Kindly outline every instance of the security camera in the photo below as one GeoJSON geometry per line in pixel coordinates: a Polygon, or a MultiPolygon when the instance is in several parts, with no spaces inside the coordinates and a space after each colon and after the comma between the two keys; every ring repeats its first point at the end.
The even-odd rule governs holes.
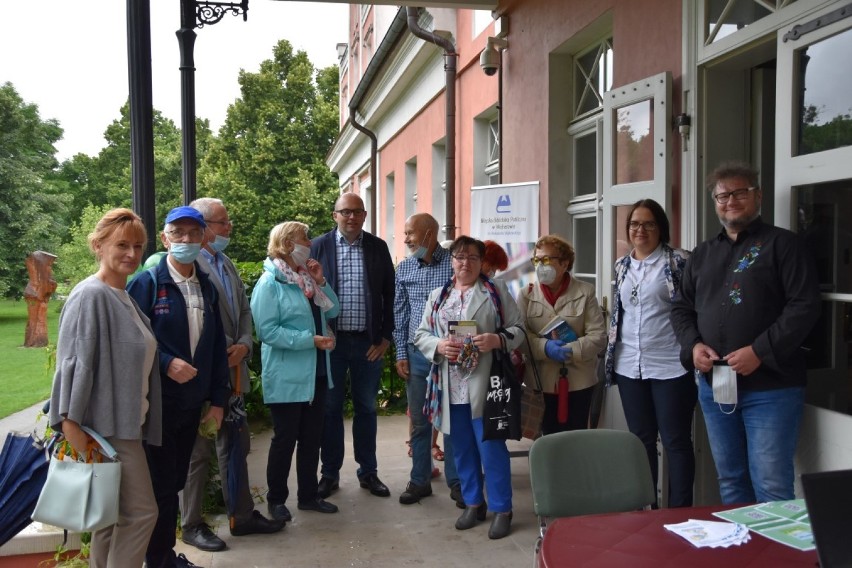
{"type": "Polygon", "coordinates": [[[481,52],[480,59],[480,65],[485,74],[489,76],[495,75],[499,68],[500,64],[500,53],[495,49],[486,48],[481,52]]]}
{"type": "Polygon", "coordinates": [[[481,53],[480,58],[480,66],[485,74],[489,76],[495,75],[500,67],[501,57],[500,50],[508,48],[508,42],[506,39],[494,37],[488,37],[486,46],[481,53]]]}

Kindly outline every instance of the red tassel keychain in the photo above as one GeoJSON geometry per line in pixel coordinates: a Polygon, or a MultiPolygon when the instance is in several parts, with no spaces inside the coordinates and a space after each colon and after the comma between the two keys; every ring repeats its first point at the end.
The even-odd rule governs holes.
{"type": "Polygon", "coordinates": [[[568,420],[569,381],[567,377],[567,369],[563,366],[560,370],[560,376],[558,381],[557,390],[558,402],[557,419],[559,424],[566,424],[568,420]]]}

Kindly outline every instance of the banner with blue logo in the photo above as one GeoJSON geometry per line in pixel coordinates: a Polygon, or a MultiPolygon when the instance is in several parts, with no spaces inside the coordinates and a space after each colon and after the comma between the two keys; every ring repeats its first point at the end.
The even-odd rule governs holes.
{"type": "Polygon", "coordinates": [[[535,242],[539,237],[539,181],[521,183],[471,187],[471,235],[482,240],[489,239],[501,243],[535,242]]]}

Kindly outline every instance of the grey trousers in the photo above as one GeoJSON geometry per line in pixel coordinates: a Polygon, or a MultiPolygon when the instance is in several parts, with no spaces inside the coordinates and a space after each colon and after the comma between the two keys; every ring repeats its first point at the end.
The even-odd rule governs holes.
{"type": "MultiPolygon", "coordinates": [[[[209,470],[209,461],[213,456],[214,441],[203,437],[197,436],[190,461],[186,483],[180,497],[181,525],[185,528],[193,527],[203,522],[202,507],[209,470]]],[[[234,522],[238,524],[250,519],[254,510],[254,502],[251,494],[246,459],[250,449],[250,435],[248,426],[244,425],[240,433],[237,445],[240,455],[236,462],[238,466],[238,486],[234,522]]],[[[226,507],[229,501],[227,482],[229,472],[230,430],[228,422],[223,422],[215,441],[215,447],[226,507]]]]}
{"type": "Polygon", "coordinates": [[[117,452],[121,465],[121,475],[119,499],[119,518],[116,524],[94,532],[92,536],[89,561],[91,567],[102,568],[140,568],[143,564],[148,544],[158,516],[158,507],[154,495],[146,457],[141,440],[123,440],[111,437],[107,439],[117,452]]]}

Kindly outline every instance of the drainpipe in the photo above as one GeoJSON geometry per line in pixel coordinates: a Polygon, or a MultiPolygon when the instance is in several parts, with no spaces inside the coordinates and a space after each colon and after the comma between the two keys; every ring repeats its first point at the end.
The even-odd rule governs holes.
{"type": "Polygon", "coordinates": [[[443,48],[445,60],[446,84],[445,92],[446,106],[446,169],[445,173],[446,187],[446,218],[445,233],[447,239],[455,239],[456,226],[455,197],[456,190],[455,179],[455,141],[456,135],[455,130],[456,98],[455,94],[457,59],[458,55],[455,50],[453,43],[448,39],[420,27],[418,23],[419,7],[407,7],[408,28],[412,34],[419,38],[443,48]]]}
{"type": "Polygon", "coordinates": [[[371,142],[370,163],[371,193],[370,191],[369,210],[374,213],[370,215],[370,233],[376,234],[377,215],[375,214],[377,205],[376,200],[376,194],[378,189],[377,182],[377,137],[374,132],[357,122],[356,117],[356,109],[350,107],[350,122],[352,126],[369,137],[371,142]]]}

